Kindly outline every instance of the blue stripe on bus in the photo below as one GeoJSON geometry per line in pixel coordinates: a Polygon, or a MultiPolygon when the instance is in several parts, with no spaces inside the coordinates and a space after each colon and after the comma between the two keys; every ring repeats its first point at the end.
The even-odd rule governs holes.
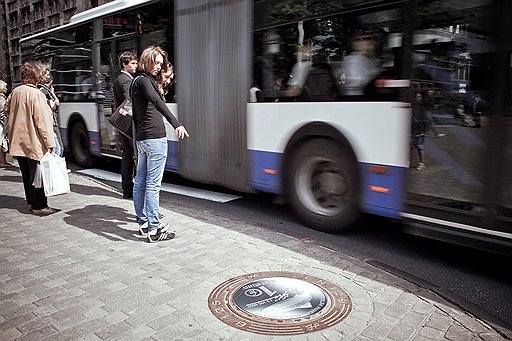
{"type": "Polygon", "coordinates": [[[406,168],[402,167],[377,165],[361,163],[360,166],[362,177],[361,181],[363,186],[361,202],[363,211],[373,214],[394,218],[400,218],[400,212],[403,210],[405,201],[405,186],[406,168]],[[379,174],[371,171],[372,166],[385,167],[385,174],[379,174]]]}
{"type": "MultiPolygon", "coordinates": [[[[91,154],[97,156],[101,156],[101,148],[100,133],[98,132],[88,131],[89,138],[90,142],[90,150],[91,154]]],[[[68,129],[66,128],[59,128],[60,130],[61,135],[64,147],[66,150],[70,150],[70,146],[68,138],[68,129]]]]}
{"type": "Polygon", "coordinates": [[[281,189],[280,176],[280,167],[282,155],[279,153],[249,150],[249,162],[250,166],[249,175],[249,183],[254,189],[271,193],[280,193],[281,189]]]}
{"type": "Polygon", "coordinates": [[[168,140],[167,142],[168,150],[167,158],[165,168],[168,171],[174,172],[178,172],[179,168],[179,156],[178,158],[179,146],[178,141],[172,141],[168,140]]]}
{"type": "Polygon", "coordinates": [[[101,155],[101,140],[100,133],[98,132],[89,131],[90,147],[90,151],[92,155],[99,156],[101,155]]]}
{"type": "MultiPolygon", "coordinates": [[[[405,199],[405,185],[406,169],[402,167],[386,166],[385,174],[380,174],[370,171],[372,166],[383,166],[364,163],[360,163],[362,189],[362,211],[369,213],[394,218],[400,218],[399,213],[403,210],[405,199]]],[[[281,170],[280,166],[283,155],[279,153],[249,150],[249,160],[251,165],[249,175],[249,183],[252,188],[265,192],[281,194],[281,170]]]]}

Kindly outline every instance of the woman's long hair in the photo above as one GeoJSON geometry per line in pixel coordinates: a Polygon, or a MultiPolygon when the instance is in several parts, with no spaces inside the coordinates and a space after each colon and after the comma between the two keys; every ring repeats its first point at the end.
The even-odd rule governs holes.
{"type": "MultiPolygon", "coordinates": [[[[160,73],[168,71],[168,56],[166,52],[162,48],[158,46],[149,46],[144,49],[138,62],[137,71],[141,72],[148,73],[151,66],[155,64],[158,55],[162,55],[163,59],[162,67],[160,73]]],[[[157,75],[158,80],[159,75],[157,75]]]]}
{"type": "Polygon", "coordinates": [[[169,87],[174,83],[174,77],[175,77],[173,64],[169,63],[171,62],[167,63],[167,71],[163,71],[163,68],[162,70],[157,77],[157,83],[160,91],[164,96],[167,92],[169,87]],[[171,79],[167,82],[167,81],[172,74],[173,78],[171,79]]]}

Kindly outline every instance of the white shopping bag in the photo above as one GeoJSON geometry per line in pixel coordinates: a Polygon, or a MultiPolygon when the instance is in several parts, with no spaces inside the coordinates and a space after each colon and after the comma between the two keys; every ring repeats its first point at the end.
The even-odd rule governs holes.
{"type": "Polygon", "coordinates": [[[70,189],[69,180],[65,158],[57,156],[56,154],[46,153],[40,161],[41,172],[45,194],[46,197],[69,193],[70,189]]]}

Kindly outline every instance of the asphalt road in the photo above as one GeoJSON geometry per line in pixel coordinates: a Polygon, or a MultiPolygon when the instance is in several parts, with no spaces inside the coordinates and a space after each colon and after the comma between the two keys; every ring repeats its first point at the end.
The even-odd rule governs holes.
{"type": "MultiPolygon", "coordinates": [[[[250,223],[271,230],[294,236],[308,243],[314,243],[363,260],[432,290],[474,314],[494,324],[512,330],[512,271],[510,266],[511,258],[470,248],[437,241],[404,233],[399,223],[382,218],[369,216],[363,216],[353,229],[347,233],[333,235],[306,228],[297,222],[286,205],[272,204],[273,197],[265,194],[252,195],[242,194],[243,198],[223,204],[170,193],[161,192],[161,206],[197,218],[226,225],[226,220],[235,225],[237,221],[250,223]]],[[[173,174],[166,174],[163,182],[229,192],[220,188],[204,186],[188,182],[173,174]]],[[[103,169],[114,171],[118,170],[118,164],[114,162],[103,163],[103,169]]],[[[120,183],[108,183],[113,187],[120,188],[120,183]]]]}

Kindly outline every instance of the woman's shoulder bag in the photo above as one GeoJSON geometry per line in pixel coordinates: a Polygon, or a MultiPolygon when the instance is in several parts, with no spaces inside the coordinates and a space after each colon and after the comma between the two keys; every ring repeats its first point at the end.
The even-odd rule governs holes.
{"type": "Polygon", "coordinates": [[[135,82],[140,76],[139,76],[134,79],[130,85],[129,95],[121,104],[112,114],[107,120],[121,133],[130,139],[133,139],[132,116],[132,99],[131,101],[133,87],[135,82]]]}

